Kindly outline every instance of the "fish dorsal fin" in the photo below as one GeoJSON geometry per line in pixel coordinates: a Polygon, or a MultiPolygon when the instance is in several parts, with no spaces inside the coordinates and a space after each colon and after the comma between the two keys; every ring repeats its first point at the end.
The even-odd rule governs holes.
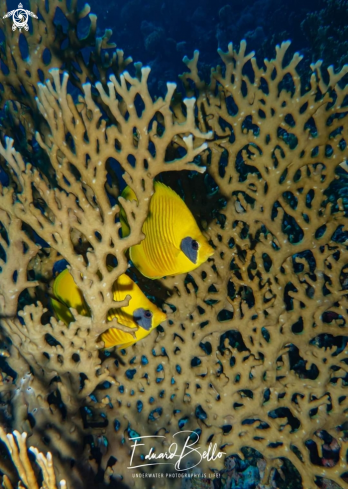
{"type": "Polygon", "coordinates": [[[124,273],[119,276],[113,285],[114,301],[123,301],[127,295],[131,296],[128,306],[124,306],[122,309],[126,314],[133,315],[134,310],[138,309],[140,307],[153,310],[157,309],[151,301],[147,297],[141,289],[138,284],[133,281],[128,275],[124,273]]]}
{"type": "Polygon", "coordinates": [[[133,200],[137,201],[137,198],[135,192],[128,186],[126,187],[125,187],[121,194],[121,195],[124,199],[129,201],[133,200]]]}
{"type": "Polygon", "coordinates": [[[163,183],[155,180],[154,185],[155,192],[158,197],[160,197],[168,199],[172,199],[179,208],[184,208],[188,209],[185,203],[182,199],[174,190],[163,183]]]}
{"type": "Polygon", "coordinates": [[[136,284],[125,274],[121,274],[116,280],[113,285],[114,300],[117,301],[123,301],[127,295],[127,294],[132,295],[132,291],[134,290],[136,284]]]}

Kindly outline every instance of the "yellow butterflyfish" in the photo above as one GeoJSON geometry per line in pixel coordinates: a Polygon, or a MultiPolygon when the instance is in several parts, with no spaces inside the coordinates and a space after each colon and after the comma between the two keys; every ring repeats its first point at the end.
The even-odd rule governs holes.
{"type": "Polygon", "coordinates": [[[79,314],[85,316],[89,316],[90,312],[82,293],[75,283],[73,278],[68,269],[65,269],[55,278],[53,286],[53,293],[55,297],[51,299],[52,306],[58,318],[67,324],[73,321],[73,317],[69,309],[72,308],[76,309],[79,314]]]}
{"type": "MultiPolygon", "coordinates": [[[[127,295],[131,296],[128,305],[121,308],[116,308],[110,309],[107,319],[110,321],[115,317],[120,324],[132,328],[138,328],[135,332],[135,339],[131,334],[116,328],[109,328],[106,332],[101,335],[101,339],[105,344],[105,348],[110,348],[116,346],[120,349],[130,346],[145,337],[162,322],[166,320],[166,314],[162,311],[148,299],[137,284],[129,277],[123,273],[115,282],[113,286],[113,297],[115,301],[121,301],[125,299],[127,295]]],[[[56,315],[60,319],[67,325],[74,320],[69,308],[75,308],[82,315],[89,316],[90,312],[83,295],[76,285],[70,272],[66,269],[59,274],[56,278],[53,285],[53,291],[56,299],[52,299],[52,305],[56,315]]]]}
{"type": "MultiPolygon", "coordinates": [[[[185,203],[175,191],[160,182],[154,182],[154,193],[150,201],[149,212],[142,228],[145,238],[140,244],[131,247],[129,251],[132,262],[145,277],[155,279],[170,275],[175,275],[189,272],[197,268],[213,255],[214,251],[200,230],[191,212],[185,203]]],[[[120,217],[123,238],[129,234],[129,227],[124,210],[121,208],[120,217]]],[[[127,186],[121,194],[126,200],[137,200],[135,193],[127,186]]]]}
{"type": "Polygon", "coordinates": [[[109,321],[115,317],[119,323],[131,328],[139,327],[135,333],[136,339],[130,334],[116,328],[111,328],[101,335],[101,339],[104,341],[106,349],[116,345],[120,348],[125,348],[131,345],[145,337],[162,322],[166,320],[166,314],[162,311],[147,298],[138,285],[125,274],[122,274],[115,282],[113,288],[114,300],[119,301],[124,300],[127,294],[132,295],[128,305],[121,308],[114,308],[109,311],[108,316],[109,321]]]}

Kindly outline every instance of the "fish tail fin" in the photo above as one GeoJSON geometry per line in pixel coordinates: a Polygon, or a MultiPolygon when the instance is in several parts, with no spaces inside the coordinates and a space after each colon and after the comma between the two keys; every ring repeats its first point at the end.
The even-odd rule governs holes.
{"type": "Polygon", "coordinates": [[[66,305],[59,301],[53,298],[50,299],[55,315],[58,320],[62,320],[66,325],[68,325],[75,320],[69,309],[66,305]]]}

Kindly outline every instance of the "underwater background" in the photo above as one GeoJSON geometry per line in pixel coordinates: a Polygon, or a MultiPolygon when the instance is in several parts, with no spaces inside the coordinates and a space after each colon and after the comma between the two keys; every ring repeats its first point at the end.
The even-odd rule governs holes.
{"type": "Polygon", "coordinates": [[[19,6],[16,0],[1,3],[0,38],[0,472],[2,487],[130,488],[279,489],[338,489],[348,486],[347,361],[348,276],[347,231],[348,0],[297,1],[263,0],[89,1],[90,13],[81,0],[22,0],[22,7],[37,15],[28,19],[29,31],[12,30],[12,19],[2,17],[19,6]],[[146,452],[165,453],[176,434],[187,431],[190,443],[198,433],[203,451],[214,444],[226,457],[197,461],[198,452],[184,459],[182,472],[171,465],[144,466],[146,452]],[[131,340],[125,314],[136,320],[145,307],[159,320],[150,326],[143,317],[143,334],[131,340]],[[176,250],[186,255],[166,269],[176,252],[157,236],[191,240],[189,253],[183,244],[176,250]],[[151,443],[131,461],[132,445],[142,436],[159,437],[151,443]],[[121,293],[120,277],[128,276],[133,306],[130,312],[121,293]],[[145,234],[152,235],[149,251],[138,251],[145,234]],[[153,195],[168,187],[164,200],[156,208],[153,195]],[[56,277],[69,267],[69,284],[56,277]],[[193,253],[206,246],[206,255],[199,261],[193,253]],[[185,204],[176,216],[178,195],[185,204]],[[119,325],[123,333],[106,334],[119,325]]]}
{"type": "MultiPolygon", "coordinates": [[[[176,81],[183,70],[182,60],[185,55],[191,57],[195,49],[200,51],[201,71],[207,75],[219,61],[218,48],[226,50],[229,42],[238,43],[244,38],[248,44],[248,49],[253,50],[260,59],[273,57],[275,46],[285,40],[292,40],[291,52],[299,51],[304,57],[301,69],[306,70],[311,62],[322,59],[325,66],[333,65],[337,68],[342,67],[347,61],[347,6],[345,1],[308,0],[304,1],[283,2],[275,0],[261,1],[238,0],[231,2],[205,0],[201,2],[189,1],[163,2],[159,1],[143,2],[136,0],[121,2],[89,2],[92,12],[98,16],[98,35],[106,29],[113,29],[111,40],[129,56],[151,67],[150,87],[157,95],[163,95],[167,80],[176,81]]],[[[8,11],[17,8],[18,2],[14,0],[7,0],[8,11]]],[[[88,25],[87,21],[80,26],[81,35],[88,25]]],[[[63,16],[57,15],[57,19],[64,23],[63,16]]],[[[77,5],[81,8],[85,2],[79,1],[77,5]]],[[[23,1],[24,8],[29,4],[23,1]]]]}

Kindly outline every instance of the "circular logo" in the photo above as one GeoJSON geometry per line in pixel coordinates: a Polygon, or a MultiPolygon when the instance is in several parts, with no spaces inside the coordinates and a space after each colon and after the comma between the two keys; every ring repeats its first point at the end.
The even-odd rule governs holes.
{"type": "Polygon", "coordinates": [[[13,15],[13,25],[11,29],[16,30],[17,27],[20,31],[23,28],[28,31],[28,14],[27,16],[26,10],[20,9],[16,9],[13,15]]]}
{"type": "Polygon", "coordinates": [[[20,3],[19,2],[18,9],[16,9],[6,13],[3,17],[3,19],[13,16],[12,17],[13,22],[12,29],[14,31],[18,28],[19,31],[24,28],[27,32],[29,29],[28,20],[29,16],[30,16],[37,19],[39,18],[32,12],[24,9],[22,4],[20,3]]]}

